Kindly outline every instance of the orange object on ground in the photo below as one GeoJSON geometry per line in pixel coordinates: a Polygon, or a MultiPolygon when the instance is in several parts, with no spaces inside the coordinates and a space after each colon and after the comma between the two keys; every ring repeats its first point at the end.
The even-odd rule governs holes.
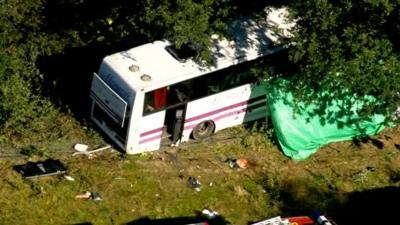
{"type": "Polygon", "coordinates": [[[248,167],[248,160],[244,159],[238,159],[237,158],[236,163],[238,167],[244,169],[248,167]]]}

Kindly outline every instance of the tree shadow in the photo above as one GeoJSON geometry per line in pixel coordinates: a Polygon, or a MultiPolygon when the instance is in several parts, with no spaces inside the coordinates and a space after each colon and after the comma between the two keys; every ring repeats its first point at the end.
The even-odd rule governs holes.
{"type": "Polygon", "coordinates": [[[43,95],[50,98],[50,100],[63,110],[72,112],[75,118],[82,123],[88,117],[90,109],[90,101],[89,94],[93,73],[97,72],[104,57],[119,51],[128,49],[138,45],[143,44],[143,39],[139,38],[135,40],[130,39],[119,41],[112,45],[101,43],[95,43],[82,47],[66,49],[64,53],[47,56],[42,56],[38,58],[37,65],[40,71],[43,75],[43,95]]]}
{"type": "MultiPolygon", "coordinates": [[[[70,111],[81,122],[87,118],[90,108],[90,101],[89,96],[91,81],[94,72],[97,72],[104,57],[111,54],[137,46],[146,42],[147,38],[143,33],[137,30],[137,26],[145,1],[131,1],[119,0],[115,1],[105,0],[98,1],[94,0],[81,1],[77,0],[68,0],[64,1],[49,1],[44,4],[44,18],[43,30],[50,34],[57,34],[64,39],[60,42],[68,42],[67,47],[60,53],[43,56],[38,57],[36,64],[41,74],[43,74],[41,94],[48,98],[64,111],[70,111]],[[132,8],[137,12],[132,14],[132,8]]],[[[149,29],[145,24],[141,24],[143,29],[149,29]]]]}
{"type": "Polygon", "coordinates": [[[37,63],[39,69],[43,76],[44,95],[50,98],[57,106],[66,111],[71,111],[78,120],[82,121],[88,114],[90,108],[89,97],[90,86],[93,73],[97,71],[102,59],[108,52],[105,46],[97,45],[91,45],[89,46],[76,48],[67,50],[61,54],[56,54],[48,56],[43,56],[38,58],[37,63]]]}
{"type": "Polygon", "coordinates": [[[230,224],[229,222],[225,220],[222,216],[218,216],[216,217],[211,219],[207,219],[200,217],[179,217],[173,218],[155,219],[151,219],[147,217],[143,217],[133,221],[126,223],[128,225],[187,225],[191,224],[206,225],[206,224],[211,225],[226,225],[230,224]]]}
{"type": "Polygon", "coordinates": [[[398,212],[396,205],[400,200],[400,189],[397,187],[384,187],[386,188],[381,188],[358,192],[354,192],[348,195],[346,203],[338,206],[332,214],[340,225],[347,225],[362,224],[366,225],[389,224],[399,224],[398,219],[396,216],[398,212]]]}
{"type": "Polygon", "coordinates": [[[237,17],[239,16],[248,15],[252,15],[261,13],[264,11],[265,7],[275,7],[279,8],[280,7],[287,6],[290,1],[286,0],[271,0],[267,1],[263,0],[254,0],[250,1],[244,0],[237,0],[230,2],[236,7],[233,7],[234,10],[233,15],[237,17]]]}
{"type": "Polygon", "coordinates": [[[330,217],[335,222],[340,225],[349,225],[362,224],[367,225],[390,224],[398,224],[397,211],[396,203],[400,200],[400,188],[392,186],[348,193],[342,193],[341,191],[331,187],[327,184],[318,184],[308,179],[293,179],[289,181],[285,181],[277,187],[267,190],[273,199],[279,202],[280,206],[281,216],[286,217],[304,215],[310,216],[318,212],[322,212],[330,217]]]}
{"type": "Polygon", "coordinates": [[[362,144],[366,144],[370,143],[378,149],[381,150],[385,147],[384,142],[381,141],[375,138],[369,137],[368,136],[366,137],[357,138],[357,137],[352,139],[352,145],[358,148],[361,148],[362,146],[362,144]]]}
{"type": "Polygon", "coordinates": [[[285,217],[305,215],[311,215],[314,211],[321,210],[330,213],[330,206],[337,204],[336,196],[333,190],[329,190],[326,186],[319,186],[314,183],[311,179],[297,178],[289,178],[283,181],[279,185],[272,188],[266,187],[267,192],[270,194],[272,199],[278,202],[280,211],[282,214],[281,216],[285,217]]]}
{"type": "Polygon", "coordinates": [[[133,37],[138,31],[138,24],[140,24],[140,28],[148,30],[152,28],[146,24],[141,22],[141,18],[145,9],[145,1],[107,0],[64,0],[62,1],[46,1],[44,11],[46,30],[49,32],[58,33],[64,36],[72,30],[80,39],[86,43],[91,42],[101,37],[110,43],[117,41],[122,38],[128,36],[133,37]]]}

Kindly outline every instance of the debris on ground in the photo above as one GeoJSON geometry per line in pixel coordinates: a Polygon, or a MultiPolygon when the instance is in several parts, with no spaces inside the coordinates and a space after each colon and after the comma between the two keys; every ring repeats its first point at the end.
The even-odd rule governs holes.
{"type": "Polygon", "coordinates": [[[214,219],[219,216],[218,212],[208,209],[204,209],[201,211],[201,215],[205,217],[210,220],[214,219]]]}
{"type": "Polygon", "coordinates": [[[246,159],[237,159],[236,162],[237,167],[241,168],[242,169],[246,169],[248,166],[248,160],[246,159]]]}
{"type": "MultiPolygon", "coordinates": [[[[93,153],[95,153],[103,151],[111,148],[113,146],[109,145],[106,145],[106,146],[90,151],[85,150],[81,151],[77,150],[77,152],[73,153],[72,156],[81,155],[81,154],[86,155],[89,157],[91,157],[93,153]]],[[[80,149],[84,149],[82,146],[81,148],[77,148],[80,149]]],[[[75,146],[78,145],[77,143],[75,146]]]]}
{"type": "Polygon", "coordinates": [[[247,159],[233,159],[229,158],[224,162],[227,162],[230,167],[234,169],[245,169],[247,168],[249,163],[247,159]]]}
{"type": "Polygon", "coordinates": [[[97,192],[91,192],[87,191],[81,194],[78,194],[74,197],[77,199],[88,199],[96,201],[101,201],[102,199],[101,195],[97,192]]]}
{"type": "Polygon", "coordinates": [[[395,144],[393,145],[397,148],[396,149],[400,150],[400,144],[395,144]]]}
{"type": "Polygon", "coordinates": [[[84,192],[86,193],[78,194],[76,195],[75,198],[80,199],[89,199],[91,195],[91,192],[84,192]]]}
{"type": "Polygon", "coordinates": [[[201,189],[201,184],[199,180],[197,178],[193,177],[189,177],[188,179],[188,183],[189,187],[190,187],[196,190],[196,191],[200,191],[201,189]]]}
{"type": "Polygon", "coordinates": [[[74,145],[74,149],[79,152],[87,151],[88,147],[88,145],[82,144],[80,144],[78,143],[74,145]]]}
{"type": "Polygon", "coordinates": [[[35,162],[29,162],[25,164],[21,165],[14,166],[13,168],[25,178],[30,179],[49,176],[57,175],[61,174],[65,174],[67,171],[66,167],[58,160],[51,159],[47,159],[47,160],[34,163],[35,162]]]}
{"type": "Polygon", "coordinates": [[[72,177],[67,175],[64,175],[64,178],[69,181],[74,181],[76,180],[72,177]]]}

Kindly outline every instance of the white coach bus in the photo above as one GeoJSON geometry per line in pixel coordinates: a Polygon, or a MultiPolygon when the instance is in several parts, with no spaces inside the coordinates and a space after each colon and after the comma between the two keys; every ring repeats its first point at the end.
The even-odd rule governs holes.
{"type": "Polygon", "coordinates": [[[250,20],[243,20],[232,25],[233,41],[213,37],[212,55],[214,62],[213,66],[198,65],[192,56],[196,54],[196,45],[186,45],[178,50],[167,41],[157,41],[107,56],[103,59],[98,74],[94,74],[92,82],[90,96],[92,100],[91,113],[91,120],[114,142],[129,154],[133,154],[157,150],[161,147],[162,143],[172,143],[187,142],[190,138],[197,139],[203,139],[222,129],[238,125],[244,122],[259,119],[266,116],[266,97],[264,88],[253,81],[251,77],[246,75],[251,67],[258,61],[283,49],[278,43],[281,37],[285,37],[291,25],[286,22],[286,9],[276,9],[269,12],[265,21],[257,22],[250,20]]]}

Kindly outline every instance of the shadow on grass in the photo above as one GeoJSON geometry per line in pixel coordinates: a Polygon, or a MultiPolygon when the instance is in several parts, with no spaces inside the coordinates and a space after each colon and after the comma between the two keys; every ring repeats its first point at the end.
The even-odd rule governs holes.
{"type": "Polygon", "coordinates": [[[332,214],[336,219],[338,224],[343,225],[349,225],[360,224],[367,225],[390,224],[399,224],[399,219],[397,218],[398,208],[396,205],[400,200],[400,191],[399,187],[384,187],[386,188],[381,188],[369,190],[361,192],[353,192],[347,196],[346,203],[337,206],[335,210],[332,214]]]}
{"type": "Polygon", "coordinates": [[[351,225],[360,224],[367,225],[390,224],[398,224],[397,211],[396,203],[400,201],[400,188],[391,186],[363,191],[348,193],[342,193],[338,190],[329,187],[329,185],[321,182],[319,184],[313,183],[306,179],[294,179],[272,189],[268,190],[274,200],[278,201],[280,205],[281,216],[288,217],[293,216],[306,215],[311,216],[315,211],[320,211],[331,217],[338,225],[351,225]]]}
{"type": "Polygon", "coordinates": [[[147,217],[144,217],[131,222],[127,223],[127,225],[187,225],[191,224],[196,225],[201,225],[205,224],[212,225],[226,225],[231,224],[222,217],[220,216],[216,216],[218,217],[209,220],[199,217],[181,217],[173,218],[155,219],[151,219],[147,217]]]}
{"type": "Polygon", "coordinates": [[[370,143],[376,147],[377,149],[382,150],[384,147],[384,143],[381,141],[375,138],[370,137],[366,136],[368,137],[354,138],[352,140],[352,145],[358,148],[361,148],[362,144],[366,144],[370,143]]]}

